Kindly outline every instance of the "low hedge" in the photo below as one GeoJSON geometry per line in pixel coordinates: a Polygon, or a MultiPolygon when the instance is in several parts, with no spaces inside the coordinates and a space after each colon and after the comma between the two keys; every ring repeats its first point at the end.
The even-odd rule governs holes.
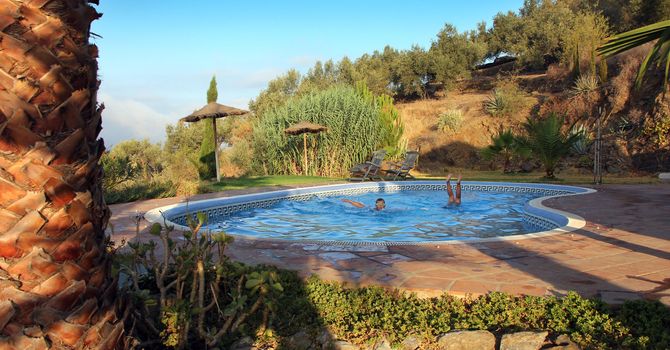
{"type": "Polygon", "coordinates": [[[384,337],[393,343],[399,343],[407,336],[414,335],[430,340],[445,332],[456,329],[478,329],[489,330],[497,334],[525,330],[548,330],[551,336],[566,334],[586,349],[670,349],[670,310],[658,301],[631,301],[616,309],[597,300],[584,298],[573,292],[563,297],[512,296],[504,293],[496,292],[476,298],[461,299],[446,294],[436,298],[420,298],[413,294],[376,287],[349,288],[341,284],[322,281],[314,276],[303,282],[292,272],[280,271],[284,293],[277,302],[280,306],[273,319],[273,327],[278,335],[287,336],[307,329],[315,333],[325,326],[339,338],[362,344],[384,337]]]}

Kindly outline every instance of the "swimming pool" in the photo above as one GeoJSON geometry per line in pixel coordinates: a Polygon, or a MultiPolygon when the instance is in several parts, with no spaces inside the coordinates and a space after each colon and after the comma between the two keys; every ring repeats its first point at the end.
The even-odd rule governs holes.
{"type": "Polygon", "coordinates": [[[577,216],[544,207],[540,202],[548,197],[588,193],[594,190],[579,187],[538,184],[519,184],[476,182],[463,182],[462,206],[447,206],[448,198],[443,181],[406,181],[333,185],[287,190],[185,203],[154,209],[145,215],[149,221],[163,223],[163,216],[178,228],[186,229],[186,217],[202,211],[208,215],[207,230],[222,231],[242,238],[315,242],[334,242],[348,244],[384,244],[389,245],[492,240],[509,238],[532,237],[542,234],[564,232],[583,226],[583,220],[577,216]],[[384,198],[387,208],[381,211],[372,210],[376,198],[384,198]],[[356,208],[341,201],[346,198],[365,203],[367,208],[356,208]]]}

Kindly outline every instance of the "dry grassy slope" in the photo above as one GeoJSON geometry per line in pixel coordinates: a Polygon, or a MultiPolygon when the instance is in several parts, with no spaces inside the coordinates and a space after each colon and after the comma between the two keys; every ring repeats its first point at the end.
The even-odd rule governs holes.
{"type": "MultiPolygon", "coordinates": [[[[461,83],[460,87],[434,99],[419,100],[406,103],[398,103],[397,107],[401,114],[405,127],[405,134],[410,149],[419,149],[422,156],[422,168],[431,168],[438,170],[445,166],[471,167],[484,166],[477,161],[476,152],[481,148],[489,144],[492,135],[500,129],[509,127],[516,128],[530,114],[531,110],[541,99],[550,96],[533,91],[526,95],[526,106],[522,111],[511,117],[493,117],[487,114],[484,109],[484,103],[492,91],[495,82],[493,77],[479,76],[461,83]],[[463,123],[459,130],[455,132],[438,130],[439,115],[450,109],[460,109],[464,115],[463,123]]],[[[534,82],[541,83],[545,78],[545,74],[519,75],[519,79],[527,80],[525,86],[532,86],[534,82]]]]}

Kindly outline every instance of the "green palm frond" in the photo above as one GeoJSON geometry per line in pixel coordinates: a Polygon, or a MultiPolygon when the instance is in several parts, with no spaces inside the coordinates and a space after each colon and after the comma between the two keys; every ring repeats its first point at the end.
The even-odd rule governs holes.
{"type": "Polygon", "coordinates": [[[655,40],[658,40],[654,46],[645,58],[641,65],[636,78],[636,88],[640,87],[646,72],[653,62],[659,67],[664,63],[664,74],[663,86],[665,87],[670,76],[670,20],[666,20],[619,34],[607,39],[605,43],[596,50],[602,57],[609,57],[655,40]]]}
{"type": "Polygon", "coordinates": [[[543,163],[548,177],[553,177],[553,171],[560,160],[569,154],[574,144],[579,140],[580,134],[567,134],[561,131],[563,125],[564,119],[552,114],[545,119],[540,120],[536,119],[529,119],[522,125],[525,131],[525,135],[518,138],[517,142],[521,148],[527,150],[543,163]]]}

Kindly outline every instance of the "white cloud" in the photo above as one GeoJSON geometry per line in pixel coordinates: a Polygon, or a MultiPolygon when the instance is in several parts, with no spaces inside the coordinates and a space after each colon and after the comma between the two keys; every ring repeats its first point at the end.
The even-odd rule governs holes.
{"type": "Polygon", "coordinates": [[[269,81],[286,72],[287,70],[276,68],[272,68],[251,70],[245,70],[241,69],[235,70],[228,69],[217,74],[217,82],[220,89],[232,88],[235,89],[246,89],[258,91],[264,89],[269,81]]]}
{"type": "Polygon", "coordinates": [[[294,56],[289,59],[289,63],[292,65],[296,65],[304,68],[313,66],[320,58],[316,56],[312,55],[300,55],[298,56],[294,56]]]}
{"type": "Polygon", "coordinates": [[[105,140],[107,148],[111,148],[112,145],[124,140],[133,139],[142,139],[146,138],[153,142],[160,142],[164,141],[165,135],[165,126],[169,123],[174,123],[179,117],[159,113],[142,102],[132,99],[117,98],[111,95],[104,93],[100,93],[98,97],[99,102],[104,103],[102,136],[105,140]]]}

